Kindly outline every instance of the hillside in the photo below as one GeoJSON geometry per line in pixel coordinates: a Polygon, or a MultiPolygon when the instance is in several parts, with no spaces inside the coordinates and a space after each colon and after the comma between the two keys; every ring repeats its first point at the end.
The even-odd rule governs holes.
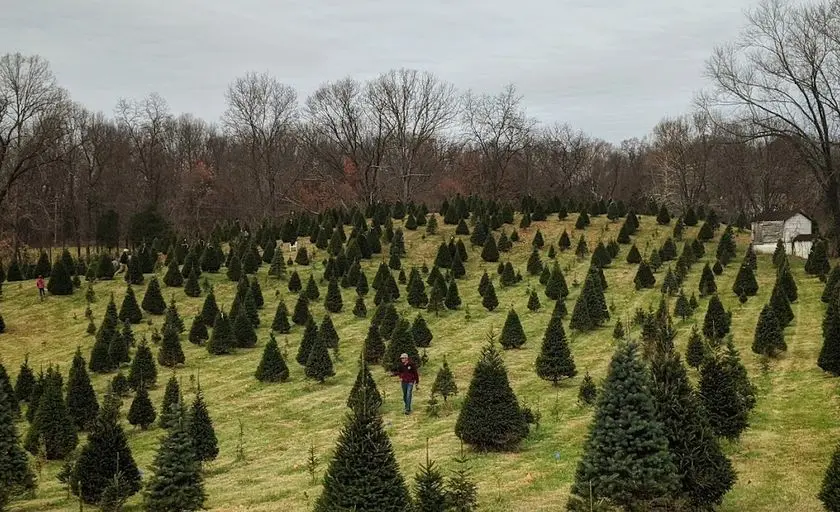
{"type": "MultiPolygon", "coordinates": [[[[621,224],[596,216],[586,231],[574,230],[575,213],[562,222],[555,216],[518,231],[520,239],[500,261],[510,260],[524,280],[512,287],[500,287],[495,263],[481,262],[481,248],[468,246],[467,276],[457,282],[461,298],[468,308],[435,314],[422,312],[434,336],[415,396],[415,414],[403,416],[398,380],[377,367],[372,371],[384,398],[384,420],[404,476],[410,481],[423,459],[428,437],[431,457],[448,470],[461,445],[453,432],[458,410],[489,328],[500,331],[510,305],[518,312],[528,338],[524,348],[503,353],[513,388],[522,402],[541,412],[541,422],[516,454],[468,454],[474,479],[479,483],[480,511],[554,511],[565,505],[593,410],[577,403],[578,387],[587,369],[600,384],[616,344],[611,335],[617,318],[629,326],[636,308],[656,307],[667,263],[658,271],[656,288],[637,292],[632,284],[637,266],[626,263],[627,244],[604,272],[609,285],[605,295],[613,317],[606,326],[584,335],[566,328],[579,376],[556,387],[536,377],[534,363],[552,306],[536,276],[529,276],[525,267],[538,228],[547,241],[541,257],[546,262],[548,248],[566,228],[573,241],[572,250],[556,253],[571,290],[566,302],[570,312],[581,289],[571,283],[584,279],[590,258],[575,259],[574,245],[582,232],[590,247],[615,237],[621,224]],[[445,355],[453,370],[460,392],[452,407],[435,419],[424,412],[431,384],[445,355]],[[495,283],[500,306],[491,313],[482,308],[477,285],[485,268],[495,283]],[[535,313],[526,309],[529,287],[537,288],[543,307],[535,313]]],[[[321,491],[320,478],[332,452],[336,435],[348,410],[344,405],[357,371],[356,358],[374,309],[372,291],[367,297],[368,319],[358,319],[351,313],[356,296],[354,288],[342,289],[344,309],[333,317],[341,341],[335,376],[322,385],[305,379],[294,358],[303,330],[299,326],[277,340],[285,348],[292,378],[281,384],[261,384],[254,378],[278,300],[284,298],[291,312],[296,299],[284,281],[269,277],[264,263],[258,274],[265,300],[256,348],[239,350],[232,356],[215,356],[181,338],[187,364],[176,371],[188,402],[198,374],[219,437],[220,455],[205,473],[209,510],[308,510],[321,491]],[[320,460],[317,482],[312,484],[306,465],[311,444],[320,460]],[[236,461],[240,422],[244,430],[244,461],[236,461]]],[[[737,256],[716,279],[721,299],[732,314],[734,339],[759,395],[749,426],[739,442],[723,444],[738,473],[738,481],[719,510],[821,511],[816,495],[840,431],[836,418],[837,383],[815,365],[822,339],[820,328],[825,306],[820,300],[824,284],[803,272],[803,260],[790,259],[800,298],[792,306],[796,318],[785,331],[788,351],[765,367],[750,349],[759,312],[769,298],[776,273],[769,256],[758,256],[759,294],[742,305],[731,289],[750,234],[739,233],[737,256]]],[[[65,377],[77,344],[87,360],[94,340],[86,331],[84,287],[69,297],[50,297],[41,303],[33,280],[4,284],[0,310],[8,329],[0,337],[0,358],[14,380],[26,353],[35,369],[58,363],[65,377]]],[[[55,478],[62,465],[55,461],[44,466],[36,498],[14,504],[23,511],[74,510],[79,506],[55,478]]],[[[439,244],[453,236],[455,227],[440,223],[437,235],[426,235],[424,228],[404,232],[407,252],[403,268],[433,263],[439,244]]],[[[136,461],[145,475],[163,431],[158,427],[144,432],[125,425],[136,461]]],[[[657,226],[653,217],[641,217],[641,226],[633,240],[643,254],[647,245],[658,248],[671,233],[672,226],[657,226]]],[[[95,283],[94,317],[99,324],[111,292],[120,304],[126,284],[119,280],[95,283]]],[[[204,299],[186,297],[183,288],[162,287],[166,301],[173,297],[188,328],[204,299]]],[[[237,286],[221,273],[208,275],[220,306],[228,308],[237,286]]],[[[683,285],[687,293],[696,292],[703,262],[714,262],[715,243],[707,243],[704,259],[693,266],[683,285]]],[[[690,326],[703,320],[708,297],[689,320],[678,322],[677,349],[683,354],[690,326]]],[[[295,266],[305,284],[311,271],[321,278],[325,251],[316,251],[313,266],[295,266]]],[[[158,386],[150,391],[153,403],[159,408],[168,371],[159,367],[158,386]]],[[[137,339],[163,323],[163,316],[148,317],[153,323],[134,326],[137,339]]],[[[362,264],[370,282],[387,250],[362,264]]],[[[310,306],[316,319],[323,317],[326,282],[320,282],[321,299],[310,306]]],[[[418,312],[407,304],[403,285],[397,307],[411,321],[418,312]]],[[[93,375],[94,385],[101,398],[112,376],[93,375]]],[[[140,510],[140,497],[134,496],[125,510],[140,510]]],[[[698,230],[686,227],[684,240],[692,240],[698,230]]],[[[18,423],[19,433],[27,430],[25,420],[18,423]]],[[[139,301],[146,284],[136,288],[139,301]]],[[[124,399],[123,416],[131,399],[124,399]]]]}

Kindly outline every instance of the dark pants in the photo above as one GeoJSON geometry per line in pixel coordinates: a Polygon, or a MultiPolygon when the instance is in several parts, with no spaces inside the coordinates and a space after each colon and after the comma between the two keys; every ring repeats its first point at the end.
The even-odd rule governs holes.
{"type": "Polygon", "coordinates": [[[43,300],[46,296],[45,289],[43,288],[38,288],[39,292],[39,297],[43,300]]]}
{"type": "Polygon", "coordinates": [[[410,382],[401,382],[402,388],[404,405],[404,409],[406,413],[411,413],[412,390],[413,392],[414,383],[410,382]]]}

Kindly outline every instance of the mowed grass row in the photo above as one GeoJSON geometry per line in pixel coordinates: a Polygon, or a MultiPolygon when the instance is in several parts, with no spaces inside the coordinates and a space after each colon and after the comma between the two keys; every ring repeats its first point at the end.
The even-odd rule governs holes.
{"type": "MultiPolygon", "coordinates": [[[[479,248],[468,246],[467,276],[457,283],[464,305],[457,311],[424,315],[434,336],[415,398],[415,415],[403,416],[398,380],[377,367],[372,370],[384,398],[383,417],[403,473],[409,482],[425,457],[428,438],[431,457],[448,470],[461,449],[453,428],[478,355],[491,327],[499,333],[510,305],[518,311],[528,339],[523,349],[503,352],[511,383],[522,402],[540,411],[542,420],[517,453],[484,454],[467,451],[474,480],[478,483],[481,511],[550,511],[564,507],[593,411],[577,404],[578,385],[587,369],[600,385],[616,344],[611,335],[616,318],[629,325],[636,307],[656,307],[666,265],[658,272],[656,289],[637,292],[632,284],[637,266],[626,264],[627,245],[605,273],[609,286],[605,294],[613,316],[608,325],[587,334],[566,330],[579,375],[557,387],[536,377],[533,366],[553,304],[544,294],[537,277],[528,275],[525,266],[537,228],[547,238],[542,261],[547,263],[547,249],[567,229],[575,246],[582,233],[591,248],[616,236],[620,225],[599,216],[586,231],[574,230],[574,213],[566,221],[546,220],[519,230],[520,241],[500,259],[511,261],[525,279],[509,289],[499,286],[496,264],[482,262],[479,248]],[[437,419],[427,415],[424,406],[443,356],[447,357],[461,392],[437,419]],[[501,306],[491,313],[482,308],[477,288],[484,269],[493,279],[501,306]],[[529,287],[537,287],[544,308],[532,313],[526,309],[529,287]]],[[[367,296],[368,319],[356,319],[351,312],[356,295],[354,289],[343,290],[344,310],[332,316],[341,339],[335,377],[322,384],[308,381],[294,359],[303,329],[294,326],[290,335],[278,335],[279,345],[286,348],[291,377],[285,384],[261,384],[253,378],[277,303],[282,297],[291,311],[296,300],[284,281],[268,277],[265,264],[257,274],[266,302],[258,331],[259,346],[228,356],[213,356],[182,338],[187,364],[176,371],[187,402],[200,379],[219,438],[220,456],[206,467],[207,507],[214,510],[308,510],[321,491],[320,482],[348,408],[344,405],[357,371],[356,359],[374,309],[372,292],[367,296]],[[306,467],[311,445],[320,461],[314,484],[306,467]],[[235,460],[242,425],[245,461],[235,460]]],[[[758,403],[751,416],[751,426],[738,442],[724,445],[738,472],[738,483],[727,496],[721,510],[803,511],[822,510],[816,496],[833,448],[840,437],[837,418],[836,383],[816,366],[824,307],[819,298],[824,285],[803,272],[803,261],[791,258],[800,300],[792,306],[797,317],[785,331],[789,351],[765,367],[750,348],[759,311],[769,299],[775,275],[769,256],[759,256],[757,276],[761,288],[744,306],[730,290],[750,235],[738,234],[738,256],[716,280],[723,303],[732,310],[735,343],[758,391],[758,403]]],[[[94,338],[86,334],[84,290],[69,297],[50,297],[41,304],[33,281],[5,284],[0,306],[8,331],[0,336],[0,358],[14,380],[26,353],[35,369],[57,363],[65,376],[77,344],[88,359],[94,338]]],[[[55,478],[62,464],[53,461],[43,468],[36,499],[14,504],[22,511],[77,510],[77,503],[55,478]]],[[[440,224],[438,235],[406,230],[406,274],[412,265],[432,265],[439,244],[454,235],[454,227],[440,224]]],[[[163,430],[137,431],[124,423],[140,471],[147,475],[163,430]]],[[[578,261],[571,250],[557,255],[571,290],[566,306],[571,310],[589,266],[589,258],[578,261]]],[[[644,256],[671,235],[672,226],[658,227],[652,217],[643,217],[634,241],[644,256]]],[[[111,292],[120,306],[126,283],[119,280],[95,283],[94,321],[99,324],[111,292]]],[[[165,300],[174,297],[187,328],[204,301],[163,286],[165,300]]],[[[222,274],[204,274],[214,286],[219,305],[228,309],[237,286],[222,274]]],[[[684,284],[687,295],[696,290],[704,261],[714,262],[716,243],[707,243],[705,257],[694,265],[684,284]]],[[[694,317],[678,324],[677,348],[682,353],[692,324],[701,323],[709,299],[702,299],[694,317]]],[[[296,268],[305,282],[311,271],[322,277],[325,252],[315,250],[315,265],[296,268]]],[[[157,408],[171,370],[159,367],[158,386],[150,392],[157,408]]],[[[153,323],[134,326],[137,339],[163,324],[163,316],[146,316],[153,323]]],[[[362,265],[370,281],[387,250],[362,265]]],[[[114,374],[92,378],[100,399],[114,374]]],[[[397,307],[411,321],[418,312],[405,303],[405,286],[397,307]]],[[[321,300],[310,307],[318,322],[325,312],[321,300]]],[[[125,510],[140,510],[140,496],[133,497],[125,510]]],[[[698,228],[686,228],[684,239],[693,239],[698,228]]],[[[21,434],[28,428],[24,420],[17,425],[21,434]]],[[[322,299],[326,292],[325,282],[320,282],[322,299]]],[[[145,287],[136,287],[139,301],[145,287]]],[[[131,401],[124,399],[123,416],[131,401]]]]}

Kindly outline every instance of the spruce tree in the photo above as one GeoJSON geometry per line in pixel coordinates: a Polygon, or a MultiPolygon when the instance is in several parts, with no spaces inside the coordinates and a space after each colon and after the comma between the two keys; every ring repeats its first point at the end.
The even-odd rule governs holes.
{"type": "Polygon", "coordinates": [[[500,278],[500,283],[503,286],[510,286],[515,285],[517,281],[515,272],[512,265],[508,260],[505,264],[502,272],[500,278]]]}
{"type": "Polygon", "coordinates": [[[564,276],[558,264],[555,261],[549,279],[546,285],[545,293],[547,297],[553,300],[563,300],[569,293],[568,287],[564,276]]]}
{"type": "Polygon", "coordinates": [[[220,311],[217,316],[214,323],[214,327],[206,346],[209,353],[214,355],[231,354],[236,344],[236,338],[233,332],[230,320],[225,313],[220,311]]]}
{"type": "Polygon", "coordinates": [[[836,289],[833,297],[826,310],[822,324],[823,341],[818,358],[817,364],[823,370],[836,376],[840,375],[840,290],[836,289]]]}
{"type": "MultiPolygon", "coordinates": [[[[840,282],[840,264],[836,264],[832,269],[827,278],[821,297],[821,301],[825,303],[829,304],[836,288],[840,282]]],[[[779,276],[777,274],[777,281],[779,280],[779,276]]]]}
{"type": "Polygon", "coordinates": [[[118,420],[120,399],[112,395],[106,397],[101,411],[95,419],[90,433],[73,467],[70,482],[72,492],[88,504],[100,504],[109,485],[115,478],[119,478],[121,483],[117,498],[122,501],[137,493],[141,487],[141,476],[133,457],[124,431],[118,420]]]}
{"type": "Polygon", "coordinates": [[[789,262],[788,264],[786,260],[777,270],[777,281],[782,287],[784,289],[790,303],[797,302],[798,296],[798,288],[790,270],[789,262]]]}
{"type": "Polygon", "coordinates": [[[531,290],[527,304],[527,308],[531,311],[534,312],[538,311],[541,307],[541,302],[540,304],[539,298],[535,290],[531,290]]]}
{"type": "Polygon", "coordinates": [[[20,405],[15,394],[15,391],[11,383],[11,380],[4,366],[0,362],[0,389],[4,390],[7,396],[7,399],[10,412],[16,418],[20,416],[20,405]]]}
{"type": "Polygon", "coordinates": [[[744,262],[740,267],[733,286],[733,292],[739,296],[742,294],[749,296],[755,296],[758,291],[758,285],[752,268],[744,262]]]}
{"type": "Polygon", "coordinates": [[[409,322],[401,317],[397,322],[392,334],[390,342],[387,345],[382,359],[382,363],[386,370],[390,372],[398,372],[401,367],[400,356],[403,352],[409,355],[410,360],[418,366],[422,364],[417,347],[413,338],[409,322]]]}
{"type": "Polygon", "coordinates": [[[133,289],[131,285],[127,285],[125,295],[118,314],[118,319],[122,321],[127,321],[133,324],[138,324],[142,319],[142,313],[136,299],[133,289]]]}
{"type": "Polygon", "coordinates": [[[702,271],[701,277],[698,285],[700,296],[703,297],[717,293],[717,288],[714,275],[708,263],[706,263],[702,271]]]}
{"type": "Polygon", "coordinates": [[[305,366],[318,336],[318,328],[313,318],[309,317],[306,322],[300,345],[296,356],[296,360],[301,366],[305,366]]]}
{"type": "Polygon", "coordinates": [[[567,231],[568,230],[564,230],[560,237],[558,241],[558,246],[561,252],[568,250],[571,246],[571,241],[567,231]]]}
{"type": "Polygon", "coordinates": [[[47,284],[47,291],[53,295],[72,295],[74,288],[70,272],[65,266],[63,262],[59,259],[54,263],[52,270],[49,274],[49,280],[47,284]]]}
{"type": "Polygon", "coordinates": [[[236,341],[235,347],[239,348],[251,348],[255,346],[257,341],[256,334],[254,327],[244,308],[239,310],[238,314],[234,320],[232,327],[234,337],[236,341]]]}
{"type": "Polygon", "coordinates": [[[293,270],[291,275],[287,286],[289,291],[293,293],[297,293],[301,291],[302,285],[299,275],[296,270],[293,270]]]}
{"type": "MultiPolygon", "coordinates": [[[[327,378],[335,375],[333,364],[328,351],[328,336],[322,335],[322,329],[319,329],[306,361],[304,372],[305,376],[323,383],[327,378]]],[[[322,324],[322,328],[329,317],[327,316],[322,324]]]]}
{"type": "Polygon", "coordinates": [[[286,274],[286,267],[285,260],[281,249],[276,249],[273,253],[268,274],[270,276],[278,278],[284,278],[286,274]]]}
{"type": "Polygon", "coordinates": [[[157,378],[157,369],[150,349],[144,337],[140,342],[130,368],[128,376],[128,381],[133,390],[138,390],[142,383],[147,386],[154,386],[157,378]]]}
{"type": "Polygon", "coordinates": [[[339,337],[331,317],[329,314],[325,314],[318,329],[318,335],[322,340],[327,348],[337,350],[339,342],[339,337]]]}
{"type": "Polygon", "coordinates": [[[166,304],[161,293],[160,286],[156,276],[152,276],[148,285],[141,304],[142,309],[154,315],[160,315],[164,313],[166,309],[166,304]]]}
{"type": "Polygon", "coordinates": [[[711,355],[704,360],[700,370],[700,378],[698,386],[698,395],[704,407],[712,429],[717,436],[729,439],[737,439],[748,426],[748,409],[746,398],[740,390],[733,373],[726,363],[723,357],[711,355]]]}
{"type": "Polygon", "coordinates": [[[681,288],[674,307],[674,315],[679,317],[685,320],[690,317],[693,313],[691,306],[682,289],[681,288]]]}
{"type": "Polygon", "coordinates": [[[831,270],[827,252],[827,243],[823,239],[818,239],[813,244],[805,265],[805,272],[810,275],[821,276],[827,275],[831,270]]]}
{"type": "Polygon", "coordinates": [[[25,449],[34,455],[38,454],[42,441],[46,460],[52,460],[64,459],[77,447],[78,438],[73,420],[64,402],[62,395],[62,378],[56,369],[50,367],[46,373],[43,390],[38,402],[38,406],[24,443],[25,449]]]}
{"type": "Polygon", "coordinates": [[[347,400],[347,407],[353,410],[361,409],[370,411],[378,409],[382,403],[382,399],[372,375],[369,370],[369,367],[362,357],[360,360],[359,369],[353,386],[347,400]]]}
{"type": "Polygon", "coordinates": [[[840,509],[840,445],[835,449],[822,481],[821,488],[818,494],[818,498],[822,502],[825,510],[833,512],[840,509]]]}
{"type": "Polygon", "coordinates": [[[671,217],[665,205],[660,206],[660,207],[656,217],[657,224],[662,225],[667,225],[671,222],[671,217]]]}
{"type": "Polygon", "coordinates": [[[512,307],[508,312],[508,313],[500,335],[500,344],[505,349],[512,349],[522,347],[526,341],[526,335],[517,314],[512,307]]]}
{"type": "Polygon", "coordinates": [[[360,272],[358,277],[358,281],[356,283],[356,291],[359,296],[365,296],[369,292],[369,288],[367,278],[365,272],[360,272]]]}
{"type": "Polygon", "coordinates": [[[555,386],[564,378],[570,378],[575,376],[577,372],[566,338],[561,319],[553,316],[549,320],[544,336],[541,351],[537,358],[535,363],[537,375],[544,380],[551,381],[555,386]]]}
{"type": "Polygon", "coordinates": [[[227,264],[227,268],[226,275],[229,280],[233,282],[238,282],[241,278],[243,274],[242,264],[238,255],[234,251],[229,263],[227,264]]]}
{"type": "MultiPolygon", "coordinates": [[[[20,366],[14,388],[14,394],[8,393],[8,389],[6,389],[8,395],[7,400],[13,413],[16,409],[15,404],[18,402],[29,402],[36,380],[34,373],[28,362],[28,352],[20,366]]],[[[1,369],[3,364],[0,364],[1,369]]],[[[0,371],[6,371],[4,369],[0,371]]]]}
{"type": "Polygon", "coordinates": [[[492,312],[494,310],[498,307],[499,303],[492,281],[488,279],[484,294],[482,296],[482,304],[487,310],[492,312]]]}
{"type": "MultiPolygon", "coordinates": [[[[436,267],[443,268],[447,269],[451,267],[451,260],[452,256],[446,244],[445,243],[441,243],[438,249],[435,260],[434,264],[436,267]]],[[[374,279],[374,288],[378,288],[378,280],[374,279]]],[[[382,267],[380,264],[380,272],[382,267]]]]}
{"type": "Polygon", "coordinates": [[[429,329],[425,319],[418,313],[411,326],[411,333],[416,346],[423,348],[428,348],[430,345],[433,338],[433,335],[429,329]]]}
{"type": "Polygon", "coordinates": [[[444,356],[443,363],[435,378],[431,391],[433,395],[437,394],[443,397],[445,403],[448,399],[448,398],[457,394],[458,391],[454,376],[447,362],[446,356],[444,356]]]}
{"type": "Polygon", "coordinates": [[[169,428],[173,426],[177,420],[179,412],[178,407],[182,399],[180,389],[179,383],[174,372],[173,372],[166,384],[162,404],[160,409],[159,424],[162,428],[169,428]]]}
{"type": "Polygon", "coordinates": [[[308,320],[311,316],[309,309],[309,302],[305,294],[300,294],[296,303],[293,313],[292,320],[295,325],[305,325],[308,320]]]}
{"type": "Polygon", "coordinates": [[[429,459],[427,446],[426,462],[420,465],[420,470],[415,476],[415,483],[414,490],[416,509],[425,512],[446,512],[447,508],[447,493],[443,476],[433,461],[429,459]]]}
{"type": "Polygon", "coordinates": [[[376,364],[381,362],[383,356],[386,348],[377,325],[372,322],[369,327],[367,335],[364,342],[364,359],[367,363],[376,364]]]}
{"type": "Polygon", "coordinates": [[[337,280],[334,278],[329,281],[327,294],[325,300],[325,309],[332,313],[338,313],[342,310],[343,306],[341,291],[340,291],[337,280]]]}
{"type": "Polygon", "coordinates": [[[650,267],[646,261],[642,261],[639,265],[634,280],[636,290],[639,290],[647,288],[653,288],[655,284],[656,280],[650,267]]]}
{"type": "MultiPolygon", "coordinates": [[[[38,405],[46,385],[46,377],[44,371],[41,369],[32,389],[29,400],[29,404],[26,411],[25,418],[30,424],[30,428],[35,419],[36,414],[38,409],[38,405]]],[[[16,414],[19,409],[16,408],[11,411],[16,414]]],[[[8,388],[4,386],[3,389],[5,389],[8,396],[8,388]]],[[[11,405],[14,408],[16,405],[13,401],[11,405]]],[[[0,366],[5,371],[1,363],[0,366]]]]}
{"type": "Polygon", "coordinates": [[[701,366],[707,354],[706,344],[702,336],[695,325],[692,328],[686,347],[686,363],[691,367],[697,369],[701,366]]]}
{"type": "Polygon", "coordinates": [[[144,497],[146,510],[177,510],[182,512],[203,510],[206,497],[200,463],[189,431],[185,412],[181,411],[180,404],[176,408],[176,416],[174,423],[161,443],[151,467],[152,474],[147,483],[144,497]]]}
{"type": "Polygon", "coordinates": [[[284,358],[278,347],[278,345],[273,333],[269,333],[269,340],[264,349],[262,357],[255,374],[256,379],[262,382],[285,382],[289,376],[289,370],[284,358]]]}
{"type": "Polygon", "coordinates": [[[731,322],[731,314],[725,310],[720,300],[717,295],[713,295],[709,302],[703,325],[703,335],[714,340],[721,340],[725,335],[729,333],[731,322]]]}
{"type": "Polygon", "coordinates": [[[489,234],[484,244],[482,249],[481,256],[482,260],[486,262],[497,262],[499,259],[499,253],[495,238],[492,234],[489,234]]]}
{"type": "Polygon", "coordinates": [[[786,255],[785,244],[780,238],[777,242],[772,258],[772,260],[774,267],[778,267],[784,259],[786,261],[786,255]]]}
{"type": "Polygon", "coordinates": [[[0,510],[5,510],[10,501],[31,491],[36,488],[36,481],[35,474],[29,464],[28,458],[20,443],[14,419],[15,415],[12,410],[12,401],[13,397],[8,394],[6,389],[0,386],[0,510]]]}
{"type": "Polygon", "coordinates": [[[189,419],[187,423],[187,428],[191,438],[197,460],[201,462],[213,461],[217,456],[219,451],[217,439],[211,418],[200,386],[198,386],[195,397],[190,410],[189,419]]]}
{"type": "Polygon", "coordinates": [[[315,505],[314,512],[331,512],[341,510],[364,512],[410,512],[413,508],[409,493],[400,471],[378,409],[374,407],[358,407],[353,409],[339,435],[335,452],[324,477],[323,490],[315,505]]]}
{"type": "Polygon", "coordinates": [[[320,292],[318,287],[314,279],[313,274],[310,274],[306,287],[303,294],[310,300],[313,301],[320,299],[320,292]]]}
{"type": "Polygon", "coordinates": [[[446,296],[444,300],[444,303],[447,309],[454,310],[460,306],[462,302],[460,298],[458,288],[455,279],[452,279],[449,284],[446,296]]]}
{"type": "Polygon", "coordinates": [[[757,354],[774,357],[778,352],[787,351],[787,346],[784,339],[784,333],[778,321],[775,310],[770,304],[765,304],[759,316],[758,322],[755,330],[752,351],[757,354]]]}
{"type": "Polygon", "coordinates": [[[166,274],[164,276],[163,281],[167,286],[172,287],[179,287],[183,286],[184,280],[180,270],[179,270],[177,261],[174,258],[169,261],[166,274]]]}
{"type": "Polygon", "coordinates": [[[428,297],[425,290],[425,285],[416,268],[412,268],[408,282],[407,291],[407,303],[413,307],[418,308],[425,307],[428,303],[428,297]]]}
{"type": "Polygon", "coordinates": [[[185,283],[184,287],[184,291],[187,296],[192,297],[199,297],[201,294],[201,288],[199,283],[198,276],[196,272],[195,267],[190,270],[189,276],[185,283]]]}
{"type": "Polygon", "coordinates": [[[400,317],[396,309],[392,303],[384,303],[381,308],[377,308],[377,314],[381,314],[378,321],[375,316],[374,321],[378,325],[381,335],[388,340],[391,336],[400,318],[400,317]]]}
{"type": "Polygon", "coordinates": [[[219,310],[212,287],[205,298],[200,315],[204,324],[208,327],[213,327],[217,316],[219,312],[219,310]]]}
{"type": "Polygon", "coordinates": [[[585,444],[583,456],[578,465],[568,510],[588,510],[589,499],[607,499],[614,505],[630,510],[640,510],[660,499],[668,497],[679,487],[674,460],[668,450],[667,431],[658,416],[651,390],[652,384],[645,367],[640,359],[636,345],[632,343],[621,343],[612,358],[585,444]]]}
{"type": "Polygon", "coordinates": [[[68,378],[66,401],[67,410],[77,430],[81,431],[86,430],[88,425],[99,413],[99,405],[87,371],[85,360],[82,356],[80,347],[77,347],[72,363],[68,378]]]}
{"type": "Polygon", "coordinates": [[[359,318],[365,318],[367,315],[367,310],[364,299],[363,295],[358,295],[353,309],[353,315],[359,318]]]}
{"type": "Polygon", "coordinates": [[[276,311],[272,322],[271,329],[281,334],[286,334],[290,332],[291,328],[289,321],[287,308],[285,302],[281,299],[278,303],[276,311]]]}
{"type": "Polygon", "coordinates": [[[177,306],[174,300],[174,295],[171,301],[165,312],[164,329],[168,326],[174,327],[179,334],[185,331],[185,325],[177,310],[177,306]]]}
{"type": "Polygon", "coordinates": [[[201,316],[194,317],[189,331],[188,338],[189,341],[194,344],[200,346],[209,339],[209,334],[201,316]]]}
{"type": "Polygon", "coordinates": [[[713,271],[715,275],[722,275],[723,271],[723,267],[720,260],[716,260],[712,268],[713,271]]]}
{"type": "Polygon", "coordinates": [[[157,360],[160,365],[168,367],[173,367],[179,364],[185,364],[185,357],[181,346],[179,332],[172,326],[163,330],[163,336],[160,348],[158,352],[157,360]]]}
{"type": "Polygon", "coordinates": [[[627,263],[634,264],[638,264],[642,262],[642,257],[635,244],[633,244],[630,249],[626,258],[627,263]]]}
{"type": "Polygon", "coordinates": [[[489,343],[483,347],[455,426],[455,434],[464,442],[480,450],[506,451],[514,448],[528,435],[528,426],[523,415],[516,396],[510,386],[506,369],[491,332],[489,336],[489,343]]]}
{"type": "Polygon", "coordinates": [[[651,368],[653,379],[653,397],[668,439],[668,448],[673,458],[679,477],[679,489],[675,496],[684,499],[694,510],[711,509],[721,504],[724,496],[734,485],[736,476],[731,463],[724,454],[710,426],[699,401],[690,383],[685,369],[678,355],[672,352],[667,352],[654,359],[651,368]]]}
{"type": "Polygon", "coordinates": [[[781,328],[783,329],[789,325],[794,318],[794,314],[789,302],[786,293],[778,281],[774,286],[771,294],[770,303],[776,314],[777,319],[781,328]]]}

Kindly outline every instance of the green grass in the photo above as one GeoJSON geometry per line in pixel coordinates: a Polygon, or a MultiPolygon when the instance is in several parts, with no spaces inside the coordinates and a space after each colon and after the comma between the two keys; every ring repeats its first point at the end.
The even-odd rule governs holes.
{"type": "MultiPolygon", "coordinates": [[[[664,268],[657,273],[657,289],[637,293],[632,285],[636,267],[623,262],[629,247],[625,245],[612,267],[604,271],[608,280],[607,301],[613,309],[612,322],[592,333],[567,332],[580,375],[556,388],[536,377],[533,366],[552,306],[535,277],[528,277],[525,267],[533,234],[540,228],[548,243],[555,243],[565,226],[575,243],[581,232],[573,230],[574,218],[533,223],[507,255],[526,279],[512,288],[499,287],[495,265],[480,261],[480,248],[471,248],[466,277],[458,286],[472,319],[467,321],[463,310],[425,316],[434,335],[412,416],[403,416],[398,381],[377,367],[373,373],[384,396],[383,418],[405,478],[411,482],[429,441],[431,456],[448,470],[461,445],[453,433],[455,420],[481,346],[490,327],[499,332],[511,303],[520,315],[528,340],[521,350],[504,352],[511,382],[521,401],[540,410],[543,421],[515,454],[468,454],[479,487],[481,511],[553,511],[564,507],[593,411],[576,404],[578,386],[586,369],[600,383],[613,351],[612,328],[618,317],[627,325],[636,307],[657,306],[664,268]],[[445,354],[462,392],[438,419],[427,416],[424,407],[432,382],[445,354]],[[490,314],[481,305],[477,287],[484,267],[493,278],[501,306],[490,314]],[[538,287],[543,308],[534,314],[526,310],[528,284],[538,287]]],[[[320,493],[320,481],[346,413],[345,401],[356,375],[356,357],[369,322],[352,316],[355,290],[343,290],[344,311],[332,317],[342,339],[335,377],[322,385],[304,379],[302,368],[293,361],[303,329],[295,326],[290,335],[277,337],[281,348],[285,345],[292,378],[283,384],[261,384],[253,378],[279,297],[284,297],[291,311],[295,301],[283,282],[268,278],[265,264],[258,273],[266,301],[256,348],[216,357],[182,339],[187,364],[177,372],[189,402],[198,373],[215,425],[221,450],[218,460],[206,466],[207,507],[214,510],[307,510],[320,493]],[[311,443],[321,460],[316,481],[313,485],[305,465],[311,443]],[[240,419],[244,425],[245,461],[236,461],[240,419]]],[[[738,472],[738,481],[720,510],[805,511],[822,509],[816,497],[822,476],[840,432],[836,419],[836,384],[815,365],[821,341],[822,283],[803,273],[803,261],[792,261],[800,298],[793,306],[796,318],[785,332],[789,350],[764,370],[750,347],[758,313],[769,297],[775,273],[768,256],[759,256],[759,294],[742,306],[730,290],[749,235],[740,234],[738,258],[716,279],[725,306],[732,309],[734,339],[760,395],[741,442],[724,445],[738,472]]],[[[52,297],[40,304],[33,281],[4,284],[0,307],[8,331],[0,336],[0,357],[14,380],[26,352],[34,368],[58,363],[65,375],[77,344],[88,358],[93,340],[86,332],[84,290],[69,297],[52,297]]],[[[36,498],[14,504],[24,511],[75,510],[79,507],[54,477],[62,464],[55,461],[44,466],[36,498]]],[[[441,225],[437,235],[406,231],[407,265],[432,264],[439,243],[453,235],[454,227],[441,225]]],[[[125,425],[137,464],[147,474],[162,432],[159,428],[143,432],[125,425]]],[[[580,288],[571,287],[575,279],[582,281],[589,264],[568,252],[557,254],[572,292],[566,303],[570,312],[580,288]]],[[[658,247],[671,232],[646,216],[634,240],[644,255],[646,242],[658,247]]],[[[98,325],[111,292],[120,304],[126,285],[122,281],[96,283],[97,301],[92,305],[98,325]]],[[[173,294],[188,327],[204,300],[185,296],[182,289],[163,288],[167,303],[173,294]]],[[[610,224],[601,216],[585,232],[590,248],[617,235],[620,224],[610,224]]],[[[221,274],[210,276],[220,304],[228,308],[236,287],[221,274]]],[[[678,349],[683,352],[691,324],[702,321],[707,301],[703,300],[694,317],[679,324],[678,349]]],[[[703,262],[696,264],[684,285],[688,294],[696,290],[703,262]]],[[[168,370],[160,368],[159,386],[151,391],[152,401],[159,407],[168,370]]],[[[304,282],[311,270],[323,274],[321,250],[313,267],[297,267],[304,282]]],[[[404,286],[398,307],[410,320],[418,313],[405,303],[404,286]]],[[[100,395],[106,389],[111,375],[92,377],[100,395]]],[[[363,265],[371,280],[380,259],[376,259],[363,265]]],[[[135,495],[125,510],[140,510],[140,497],[135,495]]],[[[705,261],[712,260],[716,245],[707,243],[705,261]]],[[[136,337],[150,332],[150,325],[135,326],[136,337]]],[[[324,314],[321,300],[312,309],[318,320],[324,314]]],[[[369,318],[373,311],[372,292],[367,298],[369,318]]],[[[697,228],[687,228],[685,238],[692,239],[697,228]]],[[[150,317],[154,326],[161,326],[163,317],[150,317]]],[[[22,434],[27,427],[25,421],[17,425],[22,434]]],[[[327,287],[321,282],[322,299],[327,287]]]]}

